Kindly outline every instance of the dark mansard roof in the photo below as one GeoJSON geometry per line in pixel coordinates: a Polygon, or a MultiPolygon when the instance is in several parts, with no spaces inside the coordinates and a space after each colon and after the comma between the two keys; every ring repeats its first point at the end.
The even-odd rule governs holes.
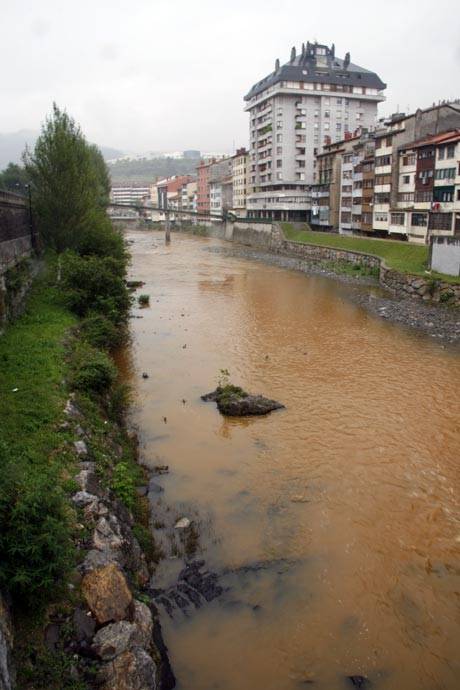
{"type": "Polygon", "coordinates": [[[246,95],[244,100],[248,101],[272,85],[282,81],[301,81],[311,83],[326,83],[340,85],[360,86],[380,90],[386,89],[386,85],[377,74],[350,62],[350,56],[348,52],[344,59],[336,58],[335,53],[335,45],[329,46],[310,42],[303,44],[301,53],[297,55],[294,47],[291,53],[291,61],[281,66],[278,59],[275,65],[275,71],[254,85],[246,95]]]}

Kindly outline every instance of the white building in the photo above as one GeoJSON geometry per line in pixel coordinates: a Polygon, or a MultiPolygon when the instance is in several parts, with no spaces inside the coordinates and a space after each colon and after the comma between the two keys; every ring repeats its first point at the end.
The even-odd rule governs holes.
{"type": "Polygon", "coordinates": [[[129,205],[138,203],[151,198],[151,185],[127,185],[121,186],[111,186],[110,198],[112,202],[116,203],[129,205]]]}
{"type": "Polygon", "coordinates": [[[309,218],[310,201],[309,186],[315,182],[315,156],[325,144],[341,140],[349,133],[353,133],[358,127],[369,128],[375,125],[378,103],[384,99],[383,90],[387,87],[376,74],[350,62],[349,53],[342,59],[335,57],[335,46],[306,43],[299,56],[292,48],[290,61],[282,66],[276,61],[274,72],[255,84],[245,97],[250,118],[250,158],[249,185],[255,189],[248,197],[248,213],[253,216],[289,220],[305,220],[309,218]]]}
{"type": "Polygon", "coordinates": [[[244,148],[240,148],[236,153],[232,160],[232,192],[233,196],[232,203],[232,212],[239,217],[244,217],[247,213],[246,206],[248,191],[249,167],[249,152],[244,148]]]}

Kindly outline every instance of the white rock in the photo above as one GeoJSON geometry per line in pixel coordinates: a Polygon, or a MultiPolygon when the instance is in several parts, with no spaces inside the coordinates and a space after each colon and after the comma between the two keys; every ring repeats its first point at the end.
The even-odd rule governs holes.
{"type": "Polygon", "coordinates": [[[184,529],[189,527],[191,523],[190,519],[184,517],[180,519],[179,519],[175,525],[174,529],[184,529]]]}
{"type": "Polygon", "coordinates": [[[74,447],[76,451],[79,456],[83,455],[87,455],[88,452],[87,447],[85,442],[81,440],[74,442],[74,447]]]}

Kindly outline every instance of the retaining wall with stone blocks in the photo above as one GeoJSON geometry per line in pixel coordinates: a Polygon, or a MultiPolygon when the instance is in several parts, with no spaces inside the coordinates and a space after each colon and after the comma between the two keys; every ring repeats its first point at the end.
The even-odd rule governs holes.
{"type": "Polygon", "coordinates": [[[460,307],[460,285],[438,280],[428,276],[419,276],[401,273],[387,267],[382,259],[376,256],[364,253],[291,241],[285,239],[279,224],[256,224],[235,222],[233,230],[233,241],[258,248],[263,248],[288,257],[302,259],[313,263],[330,262],[346,262],[379,269],[379,283],[398,297],[411,297],[424,300],[445,303],[453,306],[460,307]]]}

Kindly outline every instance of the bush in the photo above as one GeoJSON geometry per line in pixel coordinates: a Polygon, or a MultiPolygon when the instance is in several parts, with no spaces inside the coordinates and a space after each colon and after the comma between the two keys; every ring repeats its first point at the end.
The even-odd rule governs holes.
{"type": "Polygon", "coordinates": [[[141,294],[138,298],[139,305],[143,307],[145,307],[149,305],[150,300],[150,296],[147,294],[141,294]]]}
{"type": "Polygon", "coordinates": [[[121,425],[123,425],[125,420],[125,414],[131,402],[132,396],[130,385],[117,381],[112,387],[110,398],[108,404],[108,413],[111,419],[121,425]]]}
{"type": "Polygon", "coordinates": [[[108,355],[88,345],[80,345],[74,351],[71,358],[71,367],[72,371],[70,384],[75,388],[84,392],[101,394],[109,390],[115,381],[117,374],[117,370],[114,364],[108,355]]]}
{"type": "Polygon", "coordinates": [[[125,265],[123,261],[110,257],[87,256],[83,258],[72,252],[67,252],[64,256],[62,263],[62,282],[67,302],[72,310],[79,316],[85,316],[91,312],[99,312],[103,314],[115,324],[125,321],[130,304],[130,297],[125,282],[125,265]]]}
{"type": "Polygon", "coordinates": [[[16,461],[3,466],[0,477],[0,589],[8,591],[17,603],[27,608],[39,608],[54,591],[58,583],[62,582],[73,563],[73,550],[71,538],[71,532],[66,499],[55,478],[40,467],[40,471],[30,466],[20,470],[16,461]]]}
{"type": "Polygon", "coordinates": [[[112,321],[102,314],[95,313],[91,313],[81,322],[80,329],[81,336],[84,340],[93,347],[108,350],[112,350],[120,346],[124,341],[126,337],[126,330],[114,324],[112,321]]]}
{"type": "Polygon", "coordinates": [[[127,254],[124,240],[121,232],[114,228],[110,220],[107,216],[104,211],[98,210],[93,213],[93,219],[91,224],[80,233],[76,247],[76,250],[80,255],[85,256],[93,255],[101,257],[111,257],[116,259],[124,264],[127,262],[127,254]]]}
{"type": "Polygon", "coordinates": [[[134,470],[125,462],[120,462],[115,465],[112,478],[111,487],[114,492],[121,501],[130,509],[133,507],[136,498],[135,485],[136,475],[134,470]]]}

